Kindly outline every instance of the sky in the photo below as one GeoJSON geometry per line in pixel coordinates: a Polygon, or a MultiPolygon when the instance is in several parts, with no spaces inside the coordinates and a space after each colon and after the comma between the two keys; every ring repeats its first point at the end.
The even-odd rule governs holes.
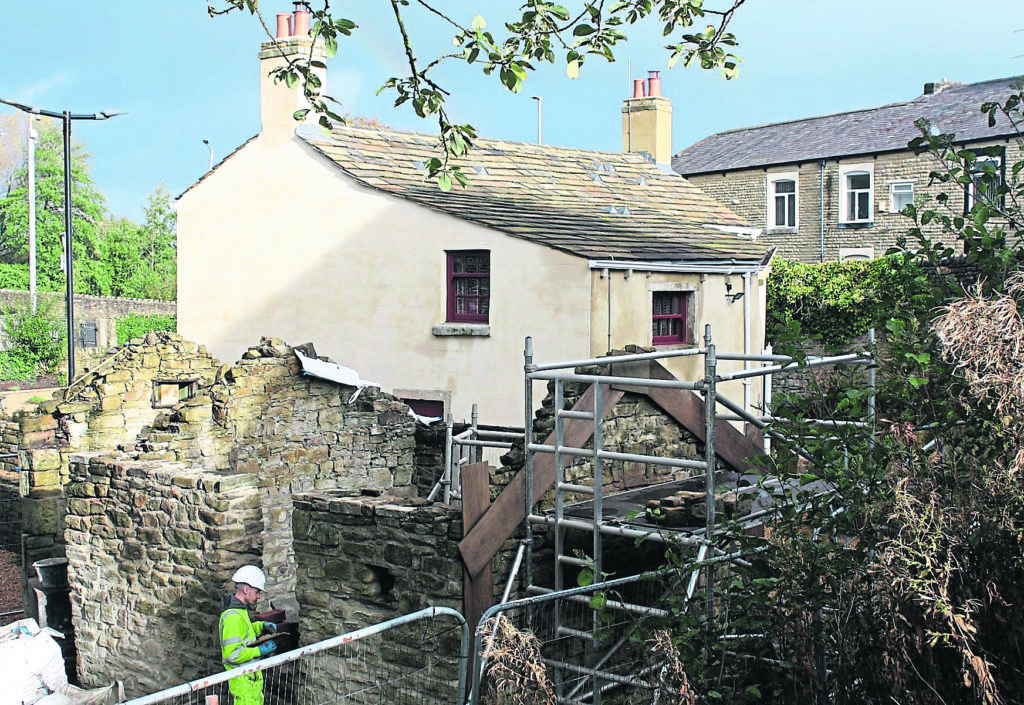
{"type": "MultiPolygon", "coordinates": [[[[666,71],[668,58],[657,22],[629,30],[630,41],[618,48],[615,63],[589,59],[579,79],[569,80],[562,66],[542,65],[517,96],[504,90],[495,76],[485,78],[478,68],[452,64],[437,76],[452,95],[448,105],[454,121],[472,123],[482,136],[525,141],[537,140],[538,96],[542,98],[543,142],[581,148],[616,151],[621,149],[621,101],[630,95],[630,77],[645,77],[648,70],[661,70],[663,94],[674,102],[673,152],[722,130],[870,107],[915,98],[925,83],[944,79],[973,82],[1024,74],[1024,0],[868,0],[852,3],[829,0],[746,0],[730,27],[741,42],[736,52],[743,60],[738,78],[726,82],[718,72],[679,67],[666,71]]],[[[128,113],[106,121],[75,121],[73,133],[91,155],[91,173],[112,214],[141,220],[147,195],[162,181],[175,197],[206,173],[209,163],[208,139],[217,162],[259,131],[258,48],[267,37],[257,20],[241,12],[210,19],[204,0],[105,0],[98,2],[35,0],[0,4],[4,38],[0,45],[0,97],[52,110],[79,113],[120,110],[128,113]]],[[[392,109],[393,95],[375,95],[382,82],[404,69],[404,57],[389,4],[384,0],[334,1],[332,8],[360,25],[328,64],[327,92],[343,101],[343,112],[369,117],[396,128],[432,132],[437,122],[419,120],[408,108],[392,109]]],[[[450,49],[452,32],[412,4],[406,22],[418,57],[426,60],[450,49]]],[[[468,25],[478,12],[495,28],[514,15],[521,2],[438,0],[434,3],[468,25]]],[[[261,0],[268,19],[293,7],[284,0],[261,0]]],[[[15,112],[0,104],[0,116],[15,112]]]]}

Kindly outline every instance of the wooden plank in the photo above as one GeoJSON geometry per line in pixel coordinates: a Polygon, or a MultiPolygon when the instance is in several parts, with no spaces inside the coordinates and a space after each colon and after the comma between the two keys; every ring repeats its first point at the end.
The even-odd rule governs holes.
{"type": "MultiPolygon", "coordinates": [[[[462,512],[464,536],[468,533],[485,512],[489,504],[489,487],[491,467],[487,462],[480,462],[463,467],[461,473],[462,512]]],[[[494,586],[493,575],[489,560],[477,574],[471,574],[467,568],[463,569],[464,587],[464,608],[463,613],[473,634],[482,614],[493,604],[494,586]]]]}
{"type": "MultiPolygon", "coordinates": [[[[508,537],[512,534],[525,517],[525,469],[518,473],[459,544],[459,550],[466,568],[475,576],[486,565],[508,537]]],[[[555,459],[553,454],[539,453],[534,456],[533,475],[533,501],[537,502],[553,484],[555,475],[555,459]]],[[[564,434],[564,446],[583,447],[593,434],[594,424],[591,420],[566,419],[563,426],[564,434]]],[[[604,385],[602,418],[616,405],[623,395],[623,391],[613,390],[604,385]]],[[[594,404],[594,385],[590,386],[571,409],[578,411],[591,411],[594,404]]],[[[554,445],[553,430],[543,444],[554,445]]]]}
{"type": "MultiPolygon", "coordinates": [[[[653,387],[647,389],[647,396],[667,413],[696,436],[700,441],[705,442],[704,411],[704,403],[702,398],[692,391],[653,387]]],[[[727,421],[720,420],[716,421],[716,456],[738,471],[757,470],[761,467],[753,460],[763,454],[763,446],[759,439],[760,434],[749,437],[727,421]]],[[[657,361],[652,361],[650,367],[651,377],[655,379],[676,379],[673,375],[657,361]]]]}

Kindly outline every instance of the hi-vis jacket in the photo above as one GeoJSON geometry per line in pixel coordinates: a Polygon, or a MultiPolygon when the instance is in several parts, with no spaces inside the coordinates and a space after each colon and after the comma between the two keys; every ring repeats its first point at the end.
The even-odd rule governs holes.
{"type": "Polygon", "coordinates": [[[233,596],[220,616],[219,628],[222,662],[227,670],[244,664],[260,657],[260,651],[258,647],[248,646],[262,634],[263,622],[251,623],[246,606],[233,596]]]}

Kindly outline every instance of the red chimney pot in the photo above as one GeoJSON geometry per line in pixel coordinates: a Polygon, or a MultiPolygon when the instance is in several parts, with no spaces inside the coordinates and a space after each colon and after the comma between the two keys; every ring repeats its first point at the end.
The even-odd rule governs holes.
{"type": "Polygon", "coordinates": [[[633,79],[633,99],[644,98],[645,96],[645,79],[633,79]]]}
{"type": "Polygon", "coordinates": [[[310,12],[306,3],[295,3],[296,7],[294,14],[294,19],[292,36],[298,36],[303,37],[308,35],[310,31],[310,12]]]}
{"type": "Polygon", "coordinates": [[[650,97],[661,97],[661,81],[659,71],[649,71],[649,76],[647,80],[648,86],[647,95],[650,97]]]}
{"type": "Polygon", "coordinates": [[[291,36],[291,13],[277,13],[277,26],[276,39],[282,39],[287,38],[291,36]]]}

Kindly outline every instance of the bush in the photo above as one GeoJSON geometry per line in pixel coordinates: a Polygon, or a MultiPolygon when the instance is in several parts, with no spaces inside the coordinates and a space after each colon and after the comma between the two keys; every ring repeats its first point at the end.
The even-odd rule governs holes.
{"type": "Polygon", "coordinates": [[[143,336],[151,331],[176,331],[176,316],[156,314],[148,315],[131,314],[126,317],[116,320],[116,332],[118,344],[123,344],[135,338],[143,336]]]}
{"type": "Polygon", "coordinates": [[[37,364],[28,358],[18,350],[6,350],[0,352],[0,381],[21,380],[31,380],[37,378],[37,364]]]}
{"type": "Polygon", "coordinates": [[[36,314],[26,305],[7,305],[3,306],[4,322],[4,330],[11,356],[20,358],[27,365],[32,365],[35,371],[45,373],[52,371],[64,358],[66,342],[66,334],[63,320],[54,314],[54,303],[40,300],[36,314]]]}

